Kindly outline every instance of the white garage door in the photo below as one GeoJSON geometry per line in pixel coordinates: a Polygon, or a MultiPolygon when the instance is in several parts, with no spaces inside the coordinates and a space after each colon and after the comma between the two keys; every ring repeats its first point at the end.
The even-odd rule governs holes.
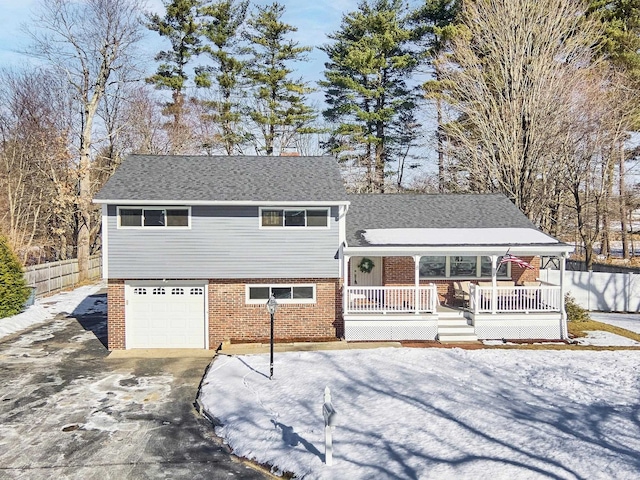
{"type": "Polygon", "coordinates": [[[206,329],[205,284],[159,282],[151,283],[132,282],[125,285],[125,293],[126,307],[125,312],[126,348],[206,348],[206,329]]]}

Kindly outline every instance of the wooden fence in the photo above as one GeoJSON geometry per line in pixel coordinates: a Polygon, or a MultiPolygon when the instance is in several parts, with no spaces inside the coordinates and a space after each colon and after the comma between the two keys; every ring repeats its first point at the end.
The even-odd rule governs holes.
{"type": "MultiPolygon", "coordinates": [[[[78,282],[79,276],[78,259],[70,259],[61,261],[53,262],[33,266],[25,268],[25,277],[28,285],[35,288],[35,293],[36,297],[40,297],[63,290],[63,289],[75,286],[78,282]]],[[[102,254],[90,256],[89,263],[89,279],[93,280],[101,277],[102,261],[102,254]]]]}

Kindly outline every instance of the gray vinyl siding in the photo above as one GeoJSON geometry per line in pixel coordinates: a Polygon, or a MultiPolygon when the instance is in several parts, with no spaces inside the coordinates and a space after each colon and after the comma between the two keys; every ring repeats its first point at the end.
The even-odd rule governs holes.
{"type": "Polygon", "coordinates": [[[335,278],[340,274],[337,253],[339,246],[338,207],[331,209],[328,229],[293,229],[281,228],[259,229],[258,206],[194,206],[191,210],[191,229],[117,229],[117,211],[115,206],[108,206],[108,273],[110,278],[128,279],[187,278],[191,279],[208,278],[335,278]]]}

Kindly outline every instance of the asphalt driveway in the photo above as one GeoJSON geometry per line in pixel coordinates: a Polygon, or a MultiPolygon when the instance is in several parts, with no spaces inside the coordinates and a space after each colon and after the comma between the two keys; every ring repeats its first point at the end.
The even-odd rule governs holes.
{"type": "MultiPolygon", "coordinates": [[[[184,478],[195,479],[255,479],[268,477],[234,458],[214,435],[212,426],[195,411],[193,404],[199,383],[211,358],[109,358],[105,345],[106,320],[103,314],[76,317],[61,315],[42,326],[0,342],[0,478],[47,479],[51,478],[106,479],[184,478]]],[[[87,298],[87,302],[106,302],[105,294],[87,298]]]]}

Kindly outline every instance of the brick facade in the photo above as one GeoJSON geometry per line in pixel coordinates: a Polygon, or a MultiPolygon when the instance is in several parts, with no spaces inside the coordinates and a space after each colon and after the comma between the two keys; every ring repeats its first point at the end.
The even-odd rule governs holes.
{"type": "Polygon", "coordinates": [[[341,284],[340,279],[325,279],[299,278],[297,279],[211,279],[209,285],[209,343],[211,348],[216,348],[223,341],[241,342],[268,341],[270,334],[270,317],[264,304],[245,304],[246,284],[316,284],[316,304],[280,304],[275,315],[274,337],[279,341],[308,340],[331,340],[344,336],[344,323],[342,317],[341,284]]]}
{"type": "Polygon", "coordinates": [[[108,291],[107,295],[108,307],[108,318],[107,322],[108,340],[108,350],[114,350],[125,349],[125,304],[124,281],[120,280],[108,279],[108,291]]]}
{"type": "MultiPolygon", "coordinates": [[[[383,257],[383,285],[415,285],[415,263],[413,257],[405,256],[383,257]]],[[[511,278],[517,284],[521,284],[525,281],[535,281],[539,276],[540,262],[541,260],[539,256],[521,256],[520,258],[534,266],[534,270],[524,268],[512,263],[511,266],[511,278]]],[[[432,283],[436,284],[440,302],[446,304],[454,304],[453,279],[429,280],[431,279],[420,279],[420,285],[426,285],[432,283]]]]}
{"type": "MultiPolygon", "coordinates": [[[[280,304],[276,313],[275,338],[279,341],[310,340],[328,340],[344,337],[344,322],[342,314],[341,279],[298,278],[294,279],[210,279],[208,286],[209,341],[210,349],[216,349],[223,341],[242,342],[263,342],[268,340],[270,333],[270,318],[263,304],[246,304],[246,284],[316,284],[316,304],[280,304]]],[[[126,348],[125,321],[125,298],[124,280],[110,279],[108,283],[108,349],[113,350],[126,348]]],[[[383,257],[382,268],[383,285],[414,285],[415,265],[412,257],[393,257],[383,257]]],[[[513,264],[511,268],[512,278],[517,284],[527,281],[534,281],[539,275],[540,257],[520,257],[534,266],[535,270],[525,269],[513,264]]],[[[441,303],[453,304],[453,279],[430,280],[421,278],[420,285],[436,283],[441,303]]]]}
{"type": "MultiPolygon", "coordinates": [[[[344,323],[342,318],[341,283],[340,279],[323,279],[302,278],[294,279],[211,279],[208,286],[209,347],[216,350],[223,340],[246,342],[269,340],[270,334],[270,318],[264,304],[245,304],[245,284],[316,284],[316,304],[280,304],[276,313],[274,334],[277,341],[296,340],[329,340],[344,337],[344,323]]],[[[108,284],[108,350],[126,349],[125,318],[125,295],[124,280],[109,279],[108,284]]]]}

